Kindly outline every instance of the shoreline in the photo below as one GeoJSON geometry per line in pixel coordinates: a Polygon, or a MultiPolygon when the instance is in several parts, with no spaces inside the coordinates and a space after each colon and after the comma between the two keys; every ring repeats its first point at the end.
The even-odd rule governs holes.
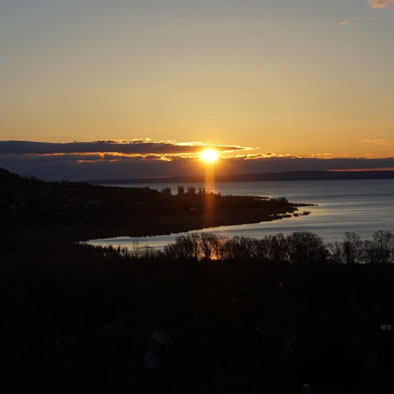
{"type": "Polygon", "coordinates": [[[22,237],[30,243],[43,243],[57,244],[73,242],[85,242],[93,240],[123,236],[136,237],[144,237],[177,234],[195,230],[197,231],[206,228],[266,222],[270,222],[282,219],[284,215],[302,214],[299,210],[299,208],[314,206],[311,204],[290,204],[274,213],[269,213],[263,208],[252,208],[242,211],[235,211],[230,214],[223,212],[217,214],[213,217],[208,218],[201,215],[196,215],[164,216],[137,220],[133,223],[128,225],[99,225],[67,226],[33,226],[15,227],[10,230],[9,234],[15,234],[17,238],[22,237]]]}

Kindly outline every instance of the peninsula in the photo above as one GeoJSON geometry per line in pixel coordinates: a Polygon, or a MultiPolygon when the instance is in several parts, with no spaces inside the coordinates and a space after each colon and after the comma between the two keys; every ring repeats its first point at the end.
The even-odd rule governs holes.
{"type": "Polygon", "coordinates": [[[193,187],[184,188],[179,186],[176,194],[172,194],[169,187],[160,191],[147,188],[132,188],[110,187],[65,181],[59,182],[51,182],[21,177],[2,169],[0,173],[0,210],[2,214],[2,226],[8,229],[17,228],[34,229],[34,232],[49,230],[50,236],[58,237],[59,233],[70,241],[81,241],[96,238],[122,235],[137,236],[159,235],[225,225],[232,225],[276,220],[289,215],[297,214],[298,209],[308,205],[291,203],[286,198],[270,199],[265,197],[247,196],[223,196],[204,189],[197,190],[193,187]]]}

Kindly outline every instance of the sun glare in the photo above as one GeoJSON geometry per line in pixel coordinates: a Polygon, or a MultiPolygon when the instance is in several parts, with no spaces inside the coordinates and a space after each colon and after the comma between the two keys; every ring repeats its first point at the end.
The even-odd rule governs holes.
{"type": "Polygon", "coordinates": [[[200,155],[200,159],[207,163],[212,163],[218,160],[218,154],[215,150],[211,149],[207,149],[203,151],[202,151],[200,155]]]}

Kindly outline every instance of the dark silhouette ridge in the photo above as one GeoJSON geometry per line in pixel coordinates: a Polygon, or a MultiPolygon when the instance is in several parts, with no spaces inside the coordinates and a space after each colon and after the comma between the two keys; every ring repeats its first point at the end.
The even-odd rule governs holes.
{"type": "Polygon", "coordinates": [[[249,223],[279,219],[284,215],[294,213],[302,204],[293,204],[282,198],[276,199],[248,196],[222,196],[203,189],[196,190],[193,186],[186,189],[179,188],[178,194],[173,195],[168,187],[160,191],[144,188],[127,188],[109,187],[73,182],[48,182],[30,178],[23,178],[3,170],[0,174],[0,211],[2,218],[0,226],[7,227],[25,227],[29,226],[42,227],[56,227],[56,231],[68,233],[76,240],[84,240],[102,236],[116,236],[120,234],[139,235],[155,235],[199,229],[210,226],[249,223]]]}

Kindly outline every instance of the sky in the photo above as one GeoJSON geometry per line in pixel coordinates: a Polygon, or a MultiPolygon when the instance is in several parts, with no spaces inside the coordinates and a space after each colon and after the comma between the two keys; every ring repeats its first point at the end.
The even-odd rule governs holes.
{"type": "Polygon", "coordinates": [[[0,0],[0,141],[14,140],[59,143],[102,141],[145,141],[240,147],[244,155],[294,156],[308,158],[393,158],[394,136],[394,0],[149,0],[0,0]]]}

